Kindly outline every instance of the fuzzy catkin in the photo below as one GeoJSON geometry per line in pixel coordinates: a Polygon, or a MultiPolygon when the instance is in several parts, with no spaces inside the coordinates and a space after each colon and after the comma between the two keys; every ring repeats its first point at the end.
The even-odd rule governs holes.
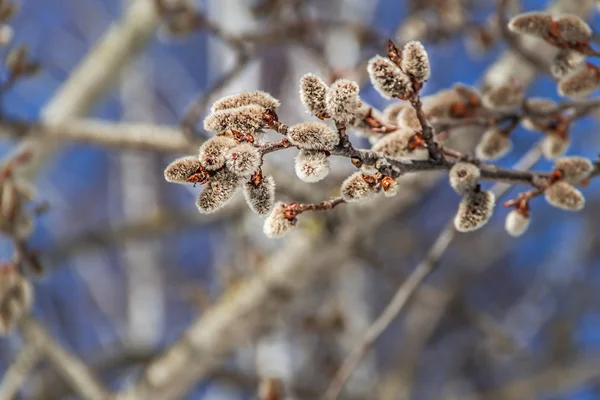
{"type": "Polygon", "coordinates": [[[188,178],[198,172],[198,171],[201,166],[199,159],[195,156],[186,156],[177,159],[172,162],[168,165],[164,171],[164,175],[165,179],[169,182],[176,183],[185,183],[188,178]]]}
{"type": "Polygon", "coordinates": [[[393,98],[408,99],[415,93],[410,78],[395,64],[387,58],[379,56],[375,56],[368,62],[367,70],[372,84],[382,97],[389,99],[393,98]]]}
{"type": "Polygon", "coordinates": [[[327,154],[321,151],[307,150],[302,149],[295,158],[295,168],[296,174],[300,180],[310,183],[314,183],[322,180],[329,174],[330,168],[330,163],[327,154]]]}
{"type": "Polygon", "coordinates": [[[464,196],[459,205],[454,221],[455,228],[460,232],[469,232],[479,229],[487,223],[493,214],[495,203],[495,196],[493,192],[487,191],[475,191],[464,196]]]}
{"type": "Polygon", "coordinates": [[[568,49],[562,49],[555,56],[551,65],[551,72],[555,78],[563,78],[572,73],[582,66],[585,63],[586,57],[584,54],[568,49]]]}
{"type": "Polygon", "coordinates": [[[459,194],[464,195],[474,190],[481,175],[481,173],[478,167],[470,163],[462,162],[458,162],[449,170],[449,181],[453,189],[459,194]]]}
{"type": "Polygon", "coordinates": [[[558,88],[559,95],[574,98],[582,98],[596,91],[600,86],[600,73],[596,67],[590,65],[586,65],[575,73],[568,76],[559,81],[558,88]]]}
{"type": "Polygon", "coordinates": [[[259,150],[253,144],[246,142],[237,145],[229,149],[226,155],[226,165],[229,170],[240,178],[248,179],[260,166],[262,162],[262,158],[259,150]]]}
{"type": "Polygon", "coordinates": [[[403,109],[399,113],[397,121],[397,125],[408,128],[416,132],[422,130],[421,122],[418,117],[415,109],[411,106],[403,109]]]}
{"type": "Polygon", "coordinates": [[[556,103],[551,99],[539,97],[528,98],[526,102],[526,110],[531,110],[531,115],[527,115],[521,122],[524,128],[533,131],[537,131],[541,128],[553,121],[553,115],[549,113],[556,108],[556,103]],[[543,116],[534,115],[539,113],[548,114],[543,116]]]}
{"type": "Polygon", "coordinates": [[[524,98],[524,94],[523,87],[519,84],[510,81],[509,83],[492,88],[485,91],[482,97],[482,102],[485,107],[489,109],[505,111],[509,111],[521,105],[524,98]]]}
{"type": "Polygon", "coordinates": [[[361,106],[361,102],[359,96],[359,85],[353,81],[345,79],[338,79],[327,90],[325,99],[327,113],[334,121],[345,123],[350,123],[353,121],[358,110],[361,106]]]}
{"type": "Polygon", "coordinates": [[[214,171],[224,167],[226,160],[226,155],[227,151],[238,144],[232,136],[218,135],[209,139],[200,146],[198,158],[206,170],[214,171]]]}
{"type": "Polygon", "coordinates": [[[416,132],[406,128],[400,128],[400,129],[392,133],[386,135],[372,146],[372,151],[380,152],[392,158],[406,158],[416,160],[426,160],[430,156],[426,148],[420,148],[413,150],[409,150],[409,144],[416,132]]]}
{"type": "Polygon", "coordinates": [[[554,168],[555,170],[560,172],[562,180],[572,184],[577,184],[589,177],[594,170],[594,165],[589,159],[577,156],[559,158],[555,163],[554,168]]]}
{"type": "Polygon", "coordinates": [[[563,181],[558,181],[549,186],[545,191],[545,198],[548,203],[553,206],[564,210],[573,211],[579,211],[585,207],[585,199],[581,192],[570,184],[563,181]]]}
{"type": "Polygon", "coordinates": [[[386,122],[393,125],[398,123],[399,116],[401,112],[405,109],[413,107],[407,102],[394,102],[383,109],[382,113],[384,118],[385,118],[386,122]]]}
{"type": "Polygon", "coordinates": [[[249,208],[257,214],[263,216],[269,214],[273,208],[275,201],[275,179],[271,176],[264,176],[258,185],[256,185],[252,182],[246,182],[243,187],[244,196],[249,208]]]}
{"type": "Polygon", "coordinates": [[[326,94],[328,87],[322,79],[314,74],[308,73],[301,78],[300,83],[300,98],[302,103],[308,112],[320,118],[327,116],[326,103],[326,94]]]}
{"type": "Polygon", "coordinates": [[[257,105],[267,109],[274,110],[280,106],[280,102],[268,93],[258,90],[254,91],[230,95],[217,100],[211,107],[211,113],[222,110],[236,108],[251,105],[257,105]]]}
{"type": "Polygon", "coordinates": [[[231,199],[235,193],[239,185],[239,177],[232,172],[225,168],[223,168],[215,173],[209,182],[199,195],[196,201],[196,205],[200,213],[212,213],[218,210],[227,204],[231,199]]]}
{"type": "Polygon", "coordinates": [[[360,171],[352,174],[342,183],[341,190],[341,196],[345,201],[350,203],[355,202],[360,202],[369,199],[376,193],[375,188],[364,179],[364,174],[360,171]]]}
{"type": "Polygon", "coordinates": [[[548,35],[552,22],[552,17],[549,13],[535,12],[529,12],[520,14],[512,18],[509,23],[508,26],[511,31],[516,33],[529,35],[539,37],[543,37],[548,35]]]}
{"type": "Polygon", "coordinates": [[[412,41],[403,46],[401,66],[404,73],[412,77],[418,81],[423,82],[429,79],[430,75],[430,65],[427,52],[421,43],[417,41],[412,41]]]}
{"type": "Polygon", "coordinates": [[[548,133],[543,139],[541,144],[542,152],[545,158],[549,160],[552,160],[565,154],[568,149],[570,145],[570,139],[554,133],[548,133]]]}
{"type": "Polygon", "coordinates": [[[285,204],[281,202],[277,202],[274,206],[271,212],[266,219],[264,223],[263,230],[266,236],[270,238],[280,238],[287,234],[295,225],[295,221],[288,220],[285,216],[285,204]]]}
{"type": "Polygon", "coordinates": [[[565,15],[556,19],[558,26],[558,32],[561,39],[570,42],[585,42],[589,41],[592,35],[592,31],[588,24],[581,18],[575,15],[565,15]]]}
{"type": "Polygon", "coordinates": [[[288,140],[294,145],[302,149],[328,151],[333,150],[338,144],[340,139],[338,133],[334,131],[326,124],[322,122],[317,122],[311,121],[293,125],[288,128],[288,140]]]}
{"type": "Polygon", "coordinates": [[[264,125],[264,120],[265,108],[258,105],[248,105],[235,108],[216,111],[205,118],[204,123],[204,129],[216,132],[223,132],[229,130],[236,130],[248,134],[256,134],[264,125]]]}
{"type": "Polygon", "coordinates": [[[24,278],[15,271],[2,271],[2,278],[0,298],[0,334],[6,334],[11,332],[21,318],[30,311],[33,300],[33,290],[31,284],[24,278]]]}
{"type": "Polygon", "coordinates": [[[475,149],[476,156],[482,160],[496,160],[506,155],[512,148],[512,142],[509,135],[498,128],[493,127],[486,130],[475,149]]]}
{"type": "Polygon", "coordinates": [[[509,212],[506,217],[505,222],[505,229],[508,234],[514,237],[518,237],[524,234],[530,225],[531,219],[528,213],[516,209],[509,212]]]}

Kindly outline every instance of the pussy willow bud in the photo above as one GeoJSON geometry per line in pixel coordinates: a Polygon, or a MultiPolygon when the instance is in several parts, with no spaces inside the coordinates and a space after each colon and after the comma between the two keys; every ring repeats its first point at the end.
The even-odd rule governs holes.
{"type": "Polygon", "coordinates": [[[507,214],[505,221],[505,229],[509,235],[514,237],[518,237],[525,233],[529,226],[531,221],[530,217],[529,212],[516,209],[514,209],[507,214]]]}
{"type": "Polygon", "coordinates": [[[300,150],[295,160],[295,171],[298,178],[305,182],[312,183],[320,181],[328,175],[330,170],[330,166],[329,159],[326,153],[321,151],[307,150],[300,150]]]}
{"type": "Polygon", "coordinates": [[[34,220],[29,214],[21,213],[16,217],[13,229],[14,234],[15,238],[20,240],[24,240],[30,237],[34,230],[34,220]]]}
{"type": "Polygon", "coordinates": [[[497,87],[491,88],[484,93],[482,99],[482,103],[486,108],[496,110],[509,111],[520,106],[524,98],[523,86],[514,82],[510,82],[497,87]]]}
{"type": "Polygon", "coordinates": [[[382,183],[382,188],[384,192],[385,197],[391,197],[396,196],[399,190],[399,184],[396,180],[389,176],[387,176],[382,179],[381,185],[382,183]]]}
{"type": "Polygon", "coordinates": [[[430,65],[427,52],[421,43],[417,41],[412,41],[405,45],[402,52],[402,60],[401,65],[402,69],[405,73],[418,81],[423,82],[429,79],[430,75],[430,65]]]}
{"type": "Polygon", "coordinates": [[[2,24],[0,26],[0,46],[5,46],[11,43],[13,39],[14,35],[14,31],[12,27],[10,25],[2,24]]]}
{"type": "Polygon", "coordinates": [[[532,112],[521,121],[524,128],[533,131],[538,131],[542,128],[550,123],[553,119],[553,115],[548,113],[556,108],[556,103],[550,99],[539,97],[528,98],[526,102],[526,109],[532,112]],[[543,113],[548,115],[546,116],[537,116],[536,113],[543,113]]]}
{"type": "Polygon", "coordinates": [[[20,212],[22,208],[22,204],[20,195],[17,187],[12,180],[7,179],[3,183],[1,188],[0,201],[0,222],[3,220],[12,221],[20,212]]]}
{"type": "Polygon", "coordinates": [[[266,219],[263,228],[265,235],[270,238],[278,238],[282,237],[286,234],[293,228],[295,224],[295,220],[293,221],[288,220],[285,215],[285,204],[281,202],[276,203],[271,212],[266,219]]]}
{"type": "Polygon", "coordinates": [[[495,195],[489,191],[475,191],[464,196],[460,203],[454,222],[455,228],[460,232],[467,232],[477,230],[486,224],[493,214],[495,203],[495,195]]]}
{"type": "Polygon", "coordinates": [[[400,126],[408,128],[415,131],[420,131],[422,128],[420,121],[418,117],[415,109],[411,107],[407,107],[400,111],[396,124],[400,126]]]}
{"type": "Polygon", "coordinates": [[[360,171],[352,174],[342,183],[341,190],[341,197],[347,202],[360,202],[368,199],[375,195],[376,191],[373,185],[372,185],[365,180],[365,175],[360,171]]]}
{"type": "Polygon", "coordinates": [[[227,151],[238,144],[231,136],[218,135],[209,139],[200,146],[199,153],[199,160],[206,170],[217,170],[221,168],[225,165],[227,151]]]}
{"type": "Polygon", "coordinates": [[[204,119],[204,128],[209,131],[222,132],[229,130],[235,130],[249,134],[256,134],[264,125],[264,120],[265,108],[257,105],[249,105],[241,107],[216,111],[204,119]]]}
{"type": "Polygon", "coordinates": [[[563,78],[572,73],[582,66],[585,63],[586,57],[585,55],[579,52],[568,49],[562,49],[555,56],[551,65],[551,72],[555,78],[563,78]]]}
{"type": "Polygon", "coordinates": [[[570,42],[585,42],[589,41],[592,35],[592,31],[588,24],[581,18],[575,15],[565,15],[556,19],[558,27],[558,33],[561,39],[570,42]]]}
{"type": "Polygon", "coordinates": [[[434,95],[428,96],[426,100],[423,101],[423,110],[428,118],[452,118],[456,117],[453,113],[453,106],[457,103],[465,100],[461,94],[453,88],[440,91],[434,95]]]}
{"type": "Polygon", "coordinates": [[[554,170],[561,172],[561,179],[571,184],[577,184],[589,177],[594,170],[594,165],[589,159],[577,156],[571,156],[558,159],[554,166],[554,170]]]}
{"type": "Polygon", "coordinates": [[[398,119],[400,114],[404,109],[413,107],[407,102],[395,102],[383,109],[383,115],[387,123],[394,125],[398,123],[398,119]]]}
{"type": "Polygon", "coordinates": [[[340,139],[338,133],[332,130],[327,124],[320,122],[313,122],[312,121],[298,124],[288,127],[288,140],[294,145],[302,149],[328,151],[333,150],[338,144],[340,139]]]}
{"type": "Polygon", "coordinates": [[[327,115],[326,104],[326,94],[328,87],[324,81],[318,76],[309,73],[303,76],[300,81],[300,99],[307,111],[316,116],[322,118],[327,115]]]}
{"type": "Polygon", "coordinates": [[[247,142],[243,142],[230,149],[229,150],[226,155],[226,165],[229,170],[236,175],[241,178],[249,179],[251,175],[255,173],[262,163],[262,159],[260,151],[252,144],[247,142]]]}
{"type": "Polygon", "coordinates": [[[202,191],[197,198],[196,205],[200,213],[213,213],[227,204],[235,193],[239,185],[239,177],[235,174],[224,167],[223,169],[217,171],[212,177],[210,181],[202,191]]]}
{"type": "Polygon", "coordinates": [[[471,163],[459,162],[452,167],[449,172],[449,179],[451,187],[459,194],[465,195],[473,191],[477,185],[481,175],[479,168],[471,163]]]}
{"type": "Polygon", "coordinates": [[[549,33],[552,22],[551,14],[539,12],[529,12],[520,14],[512,18],[509,23],[508,26],[511,31],[516,33],[529,35],[539,37],[544,37],[549,33]]]}
{"type": "Polygon", "coordinates": [[[201,166],[199,159],[195,156],[185,156],[177,159],[171,163],[167,166],[164,172],[164,177],[168,182],[179,183],[186,183],[186,180],[197,172],[201,166]]]}
{"type": "Polygon", "coordinates": [[[597,90],[600,86],[600,73],[596,66],[586,65],[576,72],[560,80],[558,87],[559,95],[574,98],[579,98],[587,96],[597,90]]]}
{"type": "Polygon", "coordinates": [[[427,149],[423,148],[410,149],[411,140],[414,140],[416,132],[405,128],[400,128],[400,129],[392,133],[386,135],[372,146],[373,151],[384,153],[386,155],[393,158],[408,158],[414,160],[426,160],[429,156],[427,149]]]}
{"type": "Polygon", "coordinates": [[[269,214],[273,207],[275,202],[275,179],[271,176],[264,176],[256,186],[253,182],[246,182],[243,187],[243,192],[247,203],[252,211],[259,215],[263,216],[269,214]]]}
{"type": "Polygon", "coordinates": [[[1,267],[0,274],[0,334],[6,334],[11,332],[14,328],[17,322],[25,315],[29,312],[33,299],[33,290],[30,283],[18,273],[14,267],[10,266],[1,267]]]}
{"type": "Polygon", "coordinates": [[[413,85],[409,77],[389,59],[380,56],[376,56],[369,60],[367,69],[371,82],[376,90],[380,93],[381,96],[387,99],[394,98],[407,99],[411,97],[414,93],[413,85]]]}
{"type": "Polygon", "coordinates": [[[329,116],[336,121],[345,123],[349,123],[353,121],[357,112],[361,105],[361,102],[359,96],[359,87],[357,83],[353,81],[345,79],[337,79],[326,92],[326,109],[329,116]]]}
{"type": "Polygon", "coordinates": [[[581,192],[570,184],[563,181],[558,181],[549,186],[545,191],[545,198],[548,203],[553,206],[559,208],[570,211],[578,211],[584,208],[585,202],[585,198],[581,192]]]}
{"type": "Polygon", "coordinates": [[[475,150],[476,156],[482,160],[496,160],[507,154],[512,148],[512,142],[509,135],[498,128],[492,127],[487,130],[483,135],[475,150]]]}
{"type": "Polygon", "coordinates": [[[542,152],[547,160],[552,160],[565,154],[568,149],[570,145],[570,141],[568,137],[564,137],[560,135],[552,133],[548,133],[544,138],[541,144],[542,152]]]}
{"type": "Polygon", "coordinates": [[[211,113],[222,110],[235,108],[250,105],[257,105],[267,109],[274,110],[280,106],[280,102],[268,93],[258,90],[257,91],[245,92],[224,97],[216,101],[211,108],[211,113]]]}

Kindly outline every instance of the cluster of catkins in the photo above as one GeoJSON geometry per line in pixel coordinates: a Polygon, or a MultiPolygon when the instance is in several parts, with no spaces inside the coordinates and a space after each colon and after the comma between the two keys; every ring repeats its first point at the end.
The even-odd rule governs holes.
{"type": "Polygon", "coordinates": [[[33,298],[33,291],[31,285],[21,274],[18,268],[13,264],[0,265],[0,334],[6,334],[11,332],[20,319],[28,313],[31,307],[33,298]]]}
{"type": "Polygon", "coordinates": [[[531,12],[515,16],[509,23],[509,29],[517,33],[541,38],[560,49],[553,59],[551,66],[551,72],[559,80],[558,89],[560,95],[576,98],[589,95],[600,87],[600,72],[598,67],[586,62],[586,51],[591,49],[589,45],[593,32],[586,22],[577,16],[573,15],[564,15],[554,18],[550,13],[536,12],[531,12]]]}
{"type": "MultiPolygon", "coordinates": [[[[481,175],[480,169],[475,164],[464,162],[458,162],[451,169],[449,173],[450,184],[457,193],[463,196],[454,220],[455,228],[462,233],[478,229],[486,224],[492,216],[495,204],[495,194],[490,191],[483,191],[478,183],[481,175]]],[[[545,200],[552,206],[569,211],[579,211],[585,206],[585,198],[575,185],[584,183],[595,170],[594,164],[586,158],[574,156],[561,158],[556,161],[553,174],[549,179],[548,184],[544,191],[545,200]]],[[[516,237],[525,233],[530,223],[530,213],[528,201],[516,202],[515,209],[508,213],[505,222],[505,229],[512,236],[516,237]]]]}

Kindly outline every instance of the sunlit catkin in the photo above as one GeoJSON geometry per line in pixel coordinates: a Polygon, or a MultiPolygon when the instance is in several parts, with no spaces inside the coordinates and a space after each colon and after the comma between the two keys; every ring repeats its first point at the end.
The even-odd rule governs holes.
{"type": "Polygon", "coordinates": [[[577,156],[571,156],[558,159],[553,168],[561,174],[561,179],[572,184],[577,184],[589,177],[594,170],[594,165],[589,159],[577,156]]]}
{"type": "Polygon", "coordinates": [[[246,182],[243,187],[243,192],[247,203],[252,211],[259,215],[263,216],[269,214],[273,207],[275,202],[275,179],[271,176],[264,176],[258,184],[251,182],[246,182]]]}
{"type": "Polygon", "coordinates": [[[573,74],[567,76],[558,82],[558,91],[560,95],[573,98],[582,98],[596,91],[600,86],[600,73],[597,67],[586,63],[586,65],[573,74]]]}
{"type": "Polygon", "coordinates": [[[329,87],[326,93],[326,106],[327,114],[333,119],[338,122],[345,123],[349,123],[353,121],[361,104],[359,96],[359,86],[356,82],[346,79],[338,79],[329,87]]]}
{"type": "Polygon", "coordinates": [[[563,181],[558,181],[549,186],[545,191],[545,200],[551,205],[558,208],[570,211],[579,211],[584,208],[585,202],[585,198],[581,192],[570,184],[563,181]]]}
{"type": "Polygon", "coordinates": [[[224,97],[216,101],[211,108],[211,113],[222,110],[235,108],[250,105],[256,105],[273,110],[279,107],[280,102],[268,93],[258,90],[255,91],[245,92],[224,97]]]}
{"type": "Polygon", "coordinates": [[[541,144],[542,152],[545,158],[551,160],[555,159],[565,154],[568,149],[570,145],[570,141],[568,137],[565,137],[558,134],[552,133],[548,133],[543,139],[541,144]]]}
{"type": "Polygon", "coordinates": [[[186,183],[186,179],[193,175],[198,171],[201,166],[199,159],[195,156],[185,156],[177,159],[169,164],[164,171],[164,175],[165,179],[169,182],[176,183],[186,183]]]}
{"type": "Polygon", "coordinates": [[[410,144],[416,134],[414,131],[404,128],[400,128],[400,129],[392,133],[386,135],[372,146],[372,151],[380,152],[392,158],[407,158],[415,160],[426,160],[429,156],[427,149],[421,147],[411,148],[410,144]]]}
{"type": "Polygon", "coordinates": [[[410,98],[414,93],[414,91],[411,80],[397,65],[387,58],[376,56],[370,59],[367,69],[371,82],[376,90],[380,93],[381,96],[387,99],[395,98],[406,99],[410,98]]]}
{"type": "Polygon", "coordinates": [[[588,24],[581,18],[575,15],[565,15],[555,19],[558,27],[558,36],[565,41],[572,42],[585,42],[589,41],[592,35],[592,31],[588,24]]]}
{"type": "Polygon", "coordinates": [[[528,228],[530,224],[531,220],[528,210],[524,210],[514,209],[509,212],[506,217],[505,222],[505,229],[508,234],[514,237],[518,237],[524,234],[528,228]]]}
{"type": "Polygon", "coordinates": [[[288,127],[288,140],[294,145],[302,149],[328,151],[333,150],[340,140],[338,133],[334,131],[326,124],[322,122],[311,121],[298,124],[288,127]]]}
{"type": "Polygon", "coordinates": [[[265,108],[258,105],[249,105],[230,109],[219,110],[206,117],[204,121],[204,128],[209,131],[222,132],[229,130],[236,130],[248,134],[256,134],[264,125],[265,108]]]}
{"type": "Polygon", "coordinates": [[[523,86],[518,83],[512,81],[505,84],[495,87],[490,88],[483,93],[482,100],[483,105],[488,109],[504,111],[509,111],[518,107],[523,103],[524,95],[523,86]]]}
{"type": "Polygon", "coordinates": [[[459,162],[452,167],[449,172],[449,181],[452,188],[459,194],[464,195],[474,190],[481,175],[479,168],[471,163],[459,162]]]}
{"type": "Polygon", "coordinates": [[[295,161],[295,171],[299,179],[305,182],[312,183],[320,181],[328,175],[330,170],[330,166],[329,159],[326,153],[321,151],[307,150],[302,149],[297,155],[295,161]]]}
{"type": "Polygon", "coordinates": [[[224,168],[215,173],[210,181],[198,196],[196,203],[199,212],[204,213],[213,213],[226,205],[235,193],[239,185],[239,177],[228,169],[224,168]]]}
{"type": "Polygon", "coordinates": [[[209,139],[200,146],[199,153],[199,159],[201,163],[206,170],[217,170],[223,167],[226,161],[226,155],[227,151],[238,144],[231,136],[219,135],[209,139]]]}
{"type": "Polygon", "coordinates": [[[327,116],[326,103],[325,98],[328,87],[324,81],[319,77],[310,73],[303,76],[300,81],[300,98],[302,103],[308,112],[320,118],[323,118],[327,116]]]}
{"type": "Polygon", "coordinates": [[[559,78],[563,78],[570,74],[574,72],[584,64],[586,59],[585,55],[579,52],[568,49],[563,49],[558,52],[554,58],[551,67],[551,71],[554,77],[559,78]]]}
{"type": "Polygon", "coordinates": [[[361,172],[356,172],[351,175],[342,183],[341,190],[341,197],[347,202],[360,202],[371,198],[376,192],[374,186],[365,179],[366,176],[361,172]]]}
{"type": "Polygon", "coordinates": [[[421,43],[417,41],[412,41],[405,45],[402,52],[402,60],[401,65],[403,72],[418,81],[423,82],[429,79],[430,75],[430,65],[427,52],[421,43]]]}
{"type": "Polygon", "coordinates": [[[252,143],[244,142],[229,149],[226,155],[226,165],[229,170],[240,178],[248,179],[260,166],[262,162],[261,152],[252,143]]]}
{"type": "Polygon", "coordinates": [[[274,206],[271,212],[265,220],[263,230],[266,236],[270,238],[280,238],[287,234],[295,225],[295,220],[290,220],[286,218],[285,211],[285,204],[281,202],[277,202],[274,206]]]}
{"type": "Polygon", "coordinates": [[[476,230],[484,226],[489,220],[493,214],[495,203],[495,196],[493,192],[487,191],[474,191],[464,196],[459,205],[457,213],[454,220],[454,224],[456,229],[461,232],[468,232],[476,230]]]}
{"type": "Polygon", "coordinates": [[[496,160],[503,157],[505,155],[512,149],[512,142],[509,134],[500,129],[495,127],[491,127],[484,133],[475,149],[476,156],[482,160],[496,160]]]}
{"type": "Polygon", "coordinates": [[[529,12],[520,14],[512,18],[509,23],[508,26],[510,30],[516,33],[529,35],[539,37],[544,37],[549,33],[552,22],[551,14],[539,12],[529,12]]]}

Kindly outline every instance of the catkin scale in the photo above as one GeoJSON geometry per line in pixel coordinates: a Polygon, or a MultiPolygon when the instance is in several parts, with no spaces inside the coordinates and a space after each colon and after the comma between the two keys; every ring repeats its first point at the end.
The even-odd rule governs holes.
{"type": "Polygon", "coordinates": [[[217,100],[211,107],[211,113],[222,110],[231,109],[251,105],[257,105],[267,109],[274,110],[280,106],[280,102],[269,94],[259,90],[246,92],[230,95],[217,100]]]}
{"type": "Polygon", "coordinates": [[[553,206],[564,210],[573,211],[580,211],[585,205],[585,199],[581,192],[570,184],[563,181],[558,181],[549,186],[544,192],[546,201],[553,206]]]}
{"type": "Polygon", "coordinates": [[[294,145],[302,149],[328,151],[333,150],[339,142],[339,135],[326,124],[322,122],[313,122],[312,121],[298,124],[288,127],[288,140],[294,145]]]}
{"type": "Polygon", "coordinates": [[[201,164],[198,157],[192,156],[185,156],[177,159],[170,163],[166,168],[164,172],[164,177],[168,182],[177,183],[186,183],[186,180],[197,172],[201,166],[201,164]]]}
{"type": "Polygon", "coordinates": [[[330,168],[329,158],[328,158],[327,154],[321,151],[306,150],[302,149],[297,155],[295,161],[295,168],[296,174],[300,180],[310,183],[314,183],[322,180],[329,174],[330,168]]]}
{"type": "Polygon", "coordinates": [[[300,99],[306,110],[316,116],[321,118],[327,115],[326,104],[325,98],[328,87],[324,81],[318,76],[309,73],[302,77],[300,83],[300,99]]]}
{"type": "Polygon", "coordinates": [[[239,185],[239,177],[232,172],[225,168],[215,172],[210,181],[198,196],[196,203],[199,212],[206,214],[214,212],[226,205],[235,193],[239,185]]]}
{"type": "Polygon", "coordinates": [[[368,64],[367,69],[371,82],[380,95],[387,99],[395,98],[406,99],[412,96],[414,92],[410,78],[389,59],[379,56],[372,57],[368,64]]]}
{"type": "Polygon", "coordinates": [[[475,191],[464,196],[459,205],[454,221],[455,228],[460,232],[468,232],[476,230],[482,227],[488,222],[492,215],[495,204],[495,195],[489,191],[475,191]]]}
{"type": "Polygon", "coordinates": [[[258,185],[256,185],[252,182],[246,182],[243,187],[243,191],[245,199],[251,210],[257,214],[263,216],[268,214],[273,208],[275,201],[275,179],[271,176],[264,176],[258,185]]]}
{"type": "Polygon", "coordinates": [[[295,226],[295,221],[288,220],[285,216],[285,204],[281,202],[277,202],[274,206],[271,212],[265,220],[263,228],[265,235],[270,238],[281,238],[291,230],[295,226]]]}
{"type": "Polygon", "coordinates": [[[449,172],[449,180],[452,188],[459,194],[464,195],[474,190],[481,175],[479,168],[471,163],[459,162],[452,167],[449,172]]]}
{"type": "Polygon", "coordinates": [[[209,139],[200,146],[198,158],[205,169],[213,171],[221,168],[225,165],[226,159],[226,155],[227,151],[238,144],[232,136],[219,135],[209,139]]]}
{"type": "Polygon", "coordinates": [[[338,79],[327,90],[325,99],[327,113],[334,121],[345,123],[351,123],[354,119],[357,112],[361,105],[361,102],[359,96],[359,87],[357,83],[353,81],[345,79],[338,79]]]}

